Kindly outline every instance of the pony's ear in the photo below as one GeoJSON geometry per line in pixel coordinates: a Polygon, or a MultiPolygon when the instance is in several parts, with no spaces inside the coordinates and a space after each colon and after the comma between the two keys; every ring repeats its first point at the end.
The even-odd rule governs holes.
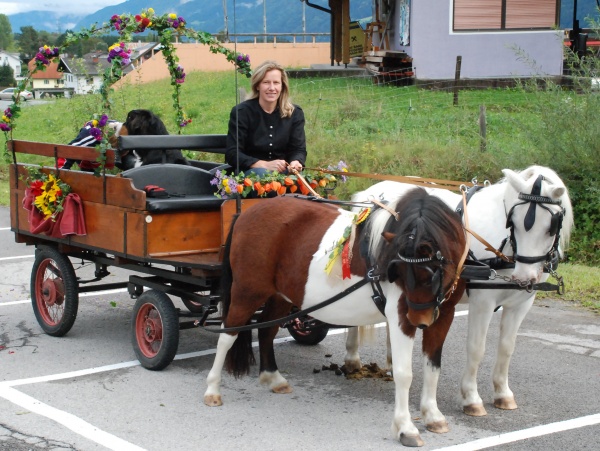
{"type": "Polygon", "coordinates": [[[509,169],[503,169],[502,171],[510,185],[518,192],[526,192],[527,188],[525,180],[517,173],[509,169]]]}
{"type": "Polygon", "coordinates": [[[382,234],[383,238],[388,242],[386,243],[392,243],[392,242],[396,236],[396,234],[389,232],[383,232],[382,234]]]}
{"type": "Polygon", "coordinates": [[[550,197],[553,199],[560,199],[565,193],[567,188],[558,186],[556,187],[552,187],[551,191],[550,192],[550,197]]]}
{"type": "Polygon", "coordinates": [[[387,273],[388,281],[391,283],[398,279],[399,275],[398,267],[398,263],[390,263],[387,268],[387,273]]]}

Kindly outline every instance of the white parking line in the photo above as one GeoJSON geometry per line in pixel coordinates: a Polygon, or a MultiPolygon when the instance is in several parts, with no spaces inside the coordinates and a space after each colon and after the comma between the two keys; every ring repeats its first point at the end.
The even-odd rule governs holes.
{"type": "Polygon", "coordinates": [[[123,450],[142,451],[145,449],[140,447],[102,430],[79,418],[67,412],[54,408],[10,387],[0,387],[0,396],[11,402],[32,412],[53,420],[66,427],[72,431],[109,449],[117,451],[123,450]]]}
{"type": "MultiPolygon", "coordinates": [[[[123,288],[124,289],[118,289],[99,291],[93,292],[79,293],[79,298],[86,297],[97,296],[109,294],[114,294],[127,292],[127,289],[123,288]]],[[[27,299],[23,300],[4,302],[0,302],[0,307],[5,306],[21,304],[30,304],[32,299],[27,299]]]]}
{"type": "Polygon", "coordinates": [[[599,424],[600,422],[600,413],[539,426],[489,437],[462,444],[437,449],[436,451],[474,451],[501,445],[527,439],[578,428],[599,424]]]}
{"type": "Polygon", "coordinates": [[[32,254],[32,255],[15,256],[9,257],[0,257],[0,261],[12,260],[16,259],[33,258],[36,256],[32,254]]]}

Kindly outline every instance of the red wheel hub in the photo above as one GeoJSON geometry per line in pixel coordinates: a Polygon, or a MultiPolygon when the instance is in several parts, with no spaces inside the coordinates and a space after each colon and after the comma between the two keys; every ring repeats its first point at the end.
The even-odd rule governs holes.
{"type": "Polygon", "coordinates": [[[152,309],[148,315],[145,319],[144,328],[144,338],[148,343],[152,343],[157,340],[162,340],[162,322],[158,313],[155,309],[152,309]]]}
{"type": "Polygon", "coordinates": [[[148,303],[143,305],[137,312],[135,328],[137,341],[140,351],[148,358],[154,358],[160,350],[163,338],[163,324],[160,314],[153,304],[148,303]]]}
{"type": "Polygon", "coordinates": [[[41,296],[44,303],[48,306],[61,305],[64,301],[64,285],[61,279],[45,279],[42,284],[41,296]]]}

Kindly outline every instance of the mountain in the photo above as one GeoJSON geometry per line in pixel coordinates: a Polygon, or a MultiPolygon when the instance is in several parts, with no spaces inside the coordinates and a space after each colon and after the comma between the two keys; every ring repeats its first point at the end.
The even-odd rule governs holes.
{"type": "MultiPolygon", "coordinates": [[[[120,4],[105,7],[90,15],[82,17],[71,15],[60,16],[46,12],[31,12],[12,15],[8,16],[13,32],[19,33],[21,26],[31,26],[38,31],[63,32],[68,29],[77,30],[88,27],[94,23],[102,24],[108,21],[112,15],[127,13],[136,14],[147,8],[153,8],[157,14],[174,13],[183,17],[193,30],[217,33],[225,29],[223,0],[190,0],[186,1],[142,0],[128,0],[120,4]]],[[[229,33],[263,33],[263,2],[255,0],[227,0],[228,29],[229,33]]],[[[266,0],[267,32],[282,33],[302,33],[302,2],[298,0],[266,0]]],[[[314,8],[305,6],[306,32],[330,32],[330,15],[314,8]]],[[[372,11],[372,0],[351,0],[351,20],[369,19],[372,11]]],[[[313,4],[319,5],[328,9],[328,2],[324,0],[313,0],[313,4]]]]}

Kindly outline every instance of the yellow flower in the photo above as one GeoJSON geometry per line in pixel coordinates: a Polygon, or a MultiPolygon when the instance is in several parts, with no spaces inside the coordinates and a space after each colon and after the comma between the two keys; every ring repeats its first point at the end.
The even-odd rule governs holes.
{"type": "Polygon", "coordinates": [[[141,16],[142,18],[146,18],[148,16],[144,13],[142,13],[141,16]]]}
{"type": "Polygon", "coordinates": [[[3,115],[2,118],[3,121],[8,123],[9,121],[10,123],[10,118],[6,117],[8,116],[3,115]]]}
{"type": "Polygon", "coordinates": [[[147,14],[154,14],[154,9],[152,8],[148,8],[147,12],[149,13],[147,14]]]}
{"type": "Polygon", "coordinates": [[[177,15],[173,13],[170,13],[169,16],[169,18],[174,19],[178,18],[177,17],[177,15]]]}

